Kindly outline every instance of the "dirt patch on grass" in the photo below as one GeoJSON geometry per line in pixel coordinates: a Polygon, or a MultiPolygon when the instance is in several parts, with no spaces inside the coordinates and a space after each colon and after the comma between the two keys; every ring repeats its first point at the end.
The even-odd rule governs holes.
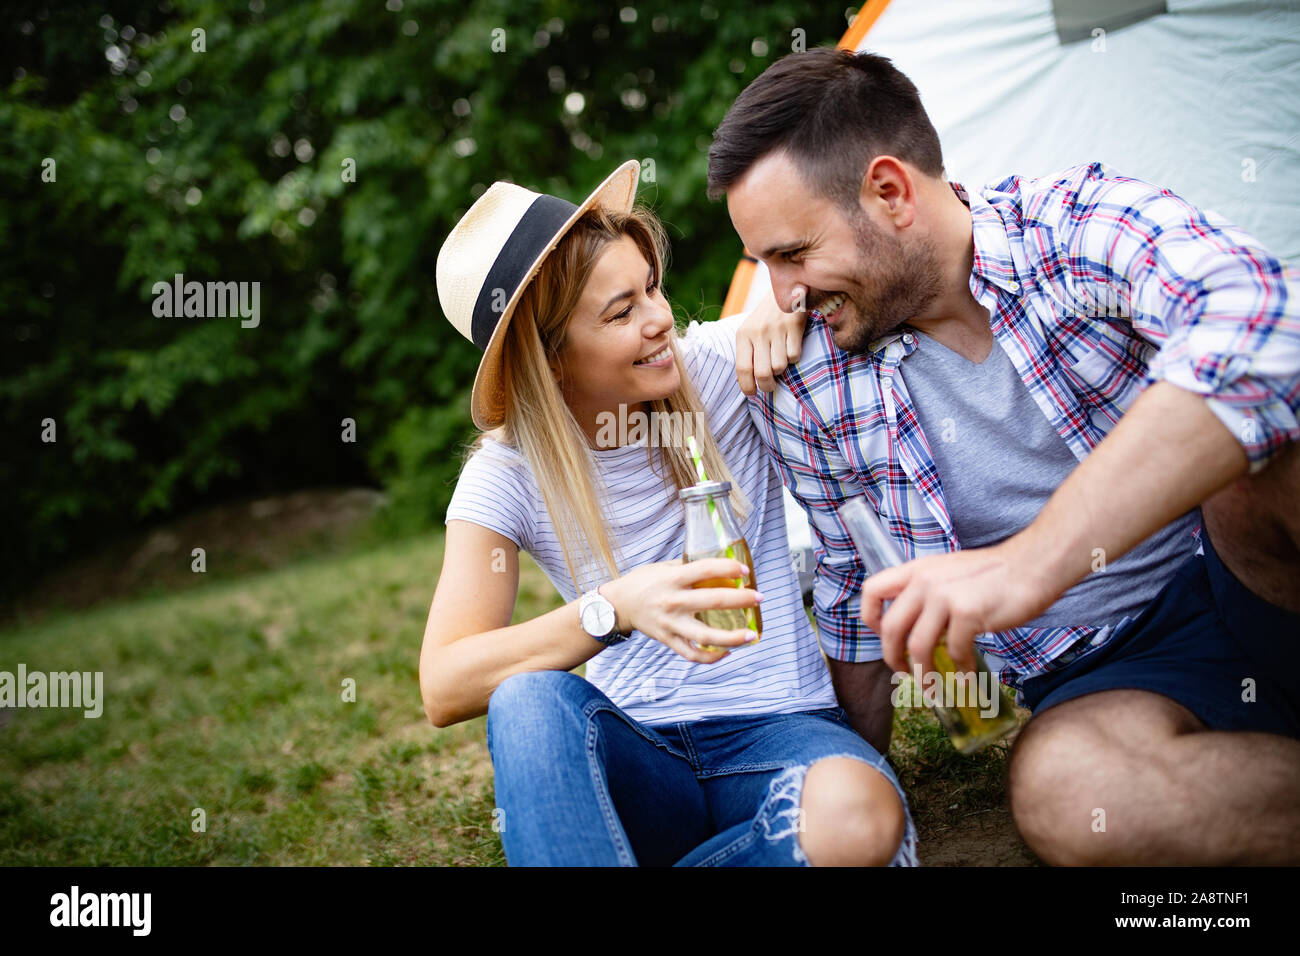
{"type": "Polygon", "coordinates": [[[446,770],[450,770],[460,775],[463,791],[477,792],[491,786],[493,778],[493,768],[488,750],[484,743],[476,739],[468,739],[453,751],[439,755],[438,760],[446,770]]]}
{"type": "Polygon", "coordinates": [[[1005,805],[955,816],[951,822],[930,828],[919,840],[918,854],[922,866],[1036,866],[1041,864],[1021,839],[1008,809],[1005,805]]]}
{"type": "MultiPolygon", "coordinates": [[[[924,866],[1037,866],[1041,864],[1020,837],[1010,812],[1006,791],[1006,768],[1017,731],[1004,741],[969,756],[958,754],[930,710],[902,708],[896,711],[894,735],[889,758],[908,797],[910,811],[917,828],[919,861],[924,866]]],[[[1029,711],[1016,708],[1022,727],[1029,717],[1029,711]]]]}
{"type": "Polygon", "coordinates": [[[46,575],[12,613],[31,622],[56,609],[76,610],[128,597],[183,590],[213,580],[274,568],[307,556],[338,553],[352,548],[366,535],[375,514],[385,501],[382,493],[371,488],[310,489],[279,496],[240,500],[207,508],[152,529],[128,535],[83,558],[46,575]],[[206,571],[200,574],[192,569],[194,548],[203,548],[206,571]]]}

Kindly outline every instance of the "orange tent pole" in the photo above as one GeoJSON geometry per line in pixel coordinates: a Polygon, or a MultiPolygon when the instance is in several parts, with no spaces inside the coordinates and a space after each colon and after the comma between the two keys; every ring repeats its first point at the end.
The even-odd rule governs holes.
{"type": "Polygon", "coordinates": [[[722,308],[721,317],[726,317],[743,311],[748,294],[756,272],[757,260],[745,250],[734,271],[727,295],[722,308]]]}
{"type": "Polygon", "coordinates": [[[889,0],[868,0],[853,20],[838,44],[838,48],[856,52],[862,40],[883,11],[888,6],[889,0]]]}

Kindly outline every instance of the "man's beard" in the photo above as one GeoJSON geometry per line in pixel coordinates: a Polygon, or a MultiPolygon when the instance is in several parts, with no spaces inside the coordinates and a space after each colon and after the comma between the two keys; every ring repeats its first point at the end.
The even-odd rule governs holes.
{"type": "Polygon", "coordinates": [[[906,250],[900,241],[885,236],[859,208],[851,223],[859,256],[860,272],[853,289],[840,290],[850,296],[837,329],[832,329],[835,345],[845,351],[856,354],[866,353],[874,340],[920,315],[939,295],[942,289],[942,275],[932,244],[921,239],[906,250]]]}

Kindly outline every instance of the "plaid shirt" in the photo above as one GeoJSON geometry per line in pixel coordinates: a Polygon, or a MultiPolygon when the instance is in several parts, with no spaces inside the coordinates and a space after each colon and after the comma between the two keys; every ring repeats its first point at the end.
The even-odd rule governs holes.
{"type": "MultiPolygon", "coordinates": [[[[1158,187],[1117,175],[1094,162],[1042,179],[1008,178],[972,196],[959,184],[949,184],[971,211],[974,253],[970,292],[989,311],[996,342],[1006,351],[1033,399],[1080,461],[1100,442],[1147,385],[1161,379],[1206,396],[1207,404],[1241,442],[1254,473],[1300,433],[1300,288],[1288,283],[1281,263],[1249,236],[1158,187]]],[[[905,326],[874,341],[865,355],[851,355],[835,348],[824,320],[814,317],[805,332],[801,359],[784,374],[775,393],[757,392],[750,410],[788,488],[808,513],[818,548],[814,605],[825,653],[840,660],[863,661],[882,657],[879,637],[859,619],[859,595],[866,573],[834,508],[847,498],[863,494],[888,521],[907,558],[956,551],[959,546],[927,440],[898,369],[917,341],[905,326]]],[[[1012,685],[1108,639],[1116,626],[1022,627],[978,637],[977,644],[1004,664],[1003,680],[1012,685]]],[[[1189,557],[1198,546],[1199,531],[1189,541],[1189,557]]]]}

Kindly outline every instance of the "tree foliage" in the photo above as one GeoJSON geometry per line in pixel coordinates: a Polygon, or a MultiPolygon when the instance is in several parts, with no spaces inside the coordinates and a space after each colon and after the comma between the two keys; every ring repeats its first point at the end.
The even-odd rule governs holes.
{"type": "Polygon", "coordinates": [[[709,136],[742,86],[790,47],[797,28],[810,46],[839,39],[846,12],[781,2],[727,8],[683,2],[603,7],[579,2],[260,0],[13,6],[2,41],[10,76],[0,104],[0,310],[4,321],[0,410],[7,439],[0,469],[9,534],[5,571],[11,583],[100,538],[214,498],[346,481],[387,486],[404,520],[416,526],[441,518],[471,427],[467,393],[480,354],[443,319],[436,296],[434,266],[440,243],[474,198],[498,178],[577,200],[628,157],[653,162],[654,175],[640,193],[668,222],[676,259],[666,287],[681,313],[715,317],[740,248],[723,206],[703,198],[709,136]],[[159,318],[153,313],[153,286],[180,273],[189,281],[260,282],[260,325],[245,329],[238,318],[159,318]],[[356,420],[356,443],[340,440],[345,417],[356,420]],[[40,440],[46,419],[53,419],[57,441],[40,440]]]}

